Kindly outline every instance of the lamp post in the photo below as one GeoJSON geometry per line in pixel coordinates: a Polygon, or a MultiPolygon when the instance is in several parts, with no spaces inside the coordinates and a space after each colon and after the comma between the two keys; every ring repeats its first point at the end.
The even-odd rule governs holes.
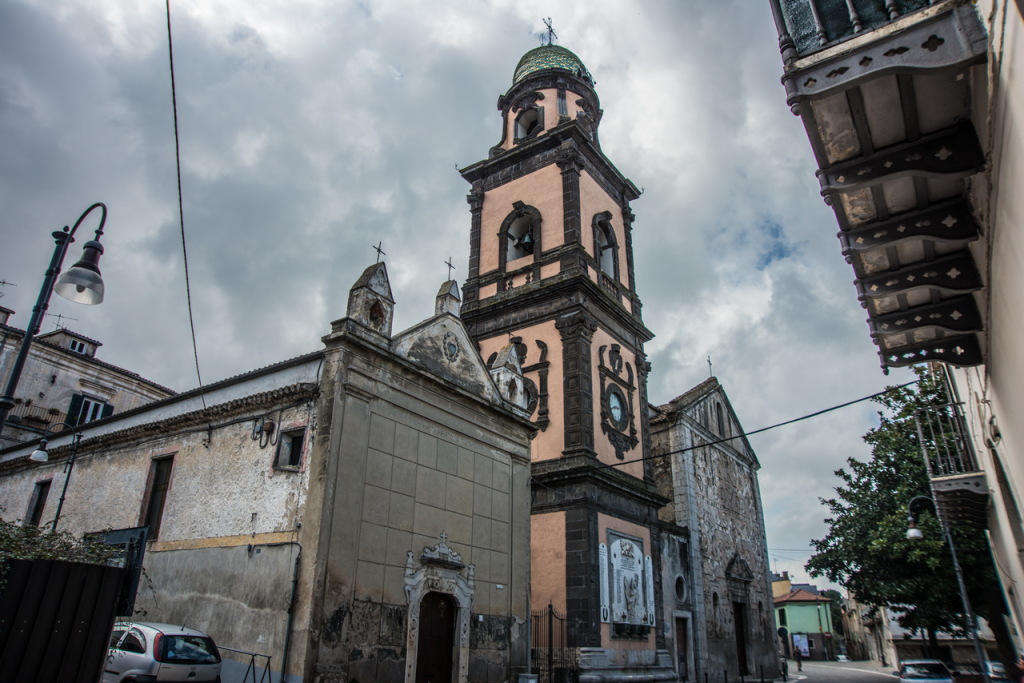
{"type": "MultiPolygon", "coordinates": [[[[61,495],[51,529],[55,531],[61,512],[80,441],[82,437],[81,433],[76,430],[76,426],[63,421],[59,426],[64,426],[72,432],[72,441],[70,454],[65,462],[64,469],[65,479],[61,495]]],[[[49,456],[46,450],[48,439],[48,432],[55,425],[48,425],[45,431],[44,436],[38,447],[30,456],[30,460],[42,463],[48,462],[49,456]]]]}
{"type": "Polygon", "coordinates": [[[80,216],[70,231],[68,227],[52,233],[56,245],[32,314],[7,384],[0,400],[0,435],[5,427],[10,410],[15,405],[14,397],[33,337],[38,333],[52,292],[77,303],[92,305],[102,303],[104,288],[98,265],[103,248],[99,241],[106,221],[107,209],[103,203],[95,203],[80,216]],[[98,207],[103,211],[99,226],[96,230],[94,239],[85,243],[82,258],[65,273],[58,278],[68,247],[73,240],[75,233],[86,216],[98,207]]]}
{"type": "MultiPolygon", "coordinates": [[[[985,683],[990,683],[990,678],[988,674],[984,652],[981,646],[978,634],[977,621],[970,604],[967,594],[961,567],[958,560],[950,530],[946,524],[941,524],[947,540],[951,553],[963,607],[967,617],[979,666],[985,683]]],[[[928,496],[917,496],[908,501],[908,528],[906,535],[909,540],[917,540],[923,538],[923,534],[916,524],[916,519],[913,515],[912,508],[915,502],[919,500],[925,500],[930,501],[937,514],[937,508],[934,500],[928,496]]]]}

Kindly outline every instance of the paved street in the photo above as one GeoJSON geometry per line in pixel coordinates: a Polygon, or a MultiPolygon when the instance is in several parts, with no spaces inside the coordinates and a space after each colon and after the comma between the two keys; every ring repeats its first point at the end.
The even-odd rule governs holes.
{"type": "Polygon", "coordinates": [[[789,681],[805,681],[809,683],[884,683],[896,680],[892,675],[893,668],[881,668],[877,663],[864,661],[858,662],[804,662],[802,671],[796,671],[796,663],[791,661],[789,681]]]}

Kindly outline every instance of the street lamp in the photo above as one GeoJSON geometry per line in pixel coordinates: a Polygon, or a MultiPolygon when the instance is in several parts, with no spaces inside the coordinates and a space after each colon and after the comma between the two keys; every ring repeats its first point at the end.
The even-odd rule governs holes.
{"type": "Polygon", "coordinates": [[[50,299],[51,292],[55,292],[62,297],[78,303],[92,305],[102,303],[104,288],[98,265],[103,248],[99,241],[106,221],[107,209],[103,203],[95,203],[80,216],[70,231],[68,227],[52,233],[56,245],[28,326],[2,397],[0,397],[0,434],[2,434],[9,414],[14,405],[14,397],[33,337],[38,333],[50,299]],[[65,273],[58,278],[68,247],[73,240],[75,233],[86,216],[98,207],[102,210],[100,223],[95,233],[95,238],[84,245],[82,258],[65,273]]]}
{"type": "MultiPolygon", "coordinates": [[[[967,616],[979,666],[985,683],[990,683],[990,678],[987,670],[984,652],[981,646],[978,634],[977,621],[969,602],[963,577],[963,573],[958,561],[952,537],[948,526],[939,520],[945,534],[951,553],[963,607],[967,616]]],[[[916,496],[908,502],[908,529],[906,535],[909,540],[917,540],[923,538],[923,534],[916,524],[916,519],[913,515],[912,508],[915,502],[919,500],[925,500],[930,501],[934,510],[938,513],[937,507],[934,500],[927,496],[916,496]]]]}
{"type": "Polygon", "coordinates": [[[49,456],[46,449],[48,441],[49,431],[53,426],[63,426],[70,430],[73,437],[70,454],[65,462],[64,469],[65,479],[62,492],[51,528],[55,531],[61,512],[80,441],[82,437],[81,433],[76,430],[76,426],[66,422],[48,425],[39,446],[30,456],[30,460],[35,462],[44,463],[49,461],[49,456]]]}

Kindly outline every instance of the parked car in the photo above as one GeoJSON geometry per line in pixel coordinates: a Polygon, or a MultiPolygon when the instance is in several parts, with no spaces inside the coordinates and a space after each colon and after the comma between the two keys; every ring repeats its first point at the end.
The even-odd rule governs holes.
{"type": "Polygon", "coordinates": [[[986,664],[987,673],[991,681],[1010,681],[1005,671],[1003,664],[997,661],[988,661],[986,664]]]}
{"type": "Polygon", "coordinates": [[[892,673],[902,681],[927,681],[933,683],[953,683],[953,675],[942,661],[931,659],[924,659],[920,660],[907,660],[902,663],[899,670],[892,673]]]}
{"type": "Polygon", "coordinates": [[[155,683],[159,681],[186,681],[190,683],[220,683],[221,657],[213,640],[206,634],[194,629],[165,624],[140,622],[117,622],[111,636],[107,659],[104,666],[102,683],[155,683]]]}

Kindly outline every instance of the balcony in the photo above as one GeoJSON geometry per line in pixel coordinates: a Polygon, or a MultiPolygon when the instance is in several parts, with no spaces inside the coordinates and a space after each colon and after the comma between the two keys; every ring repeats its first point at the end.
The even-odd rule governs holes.
{"type": "Polygon", "coordinates": [[[50,408],[24,403],[19,403],[14,406],[9,413],[8,424],[15,427],[43,431],[50,425],[63,423],[66,419],[66,414],[55,408],[50,408]]]}
{"type": "Polygon", "coordinates": [[[822,198],[835,211],[842,254],[853,269],[858,299],[868,315],[869,334],[877,348],[882,370],[936,360],[959,366],[978,365],[984,361],[981,335],[984,331],[975,293],[982,292],[983,280],[969,247],[981,234],[967,198],[972,177],[985,169],[985,156],[971,118],[972,88],[985,86],[984,63],[987,57],[987,35],[973,5],[955,0],[930,3],[925,0],[770,0],[779,36],[787,104],[801,118],[819,168],[817,172],[822,198]]]}
{"type": "Polygon", "coordinates": [[[967,434],[963,418],[958,403],[918,409],[915,414],[919,439],[940,521],[946,526],[971,526],[983,530],[987,528],[989,491],[984,472],[980,469],[967,434]]]}

